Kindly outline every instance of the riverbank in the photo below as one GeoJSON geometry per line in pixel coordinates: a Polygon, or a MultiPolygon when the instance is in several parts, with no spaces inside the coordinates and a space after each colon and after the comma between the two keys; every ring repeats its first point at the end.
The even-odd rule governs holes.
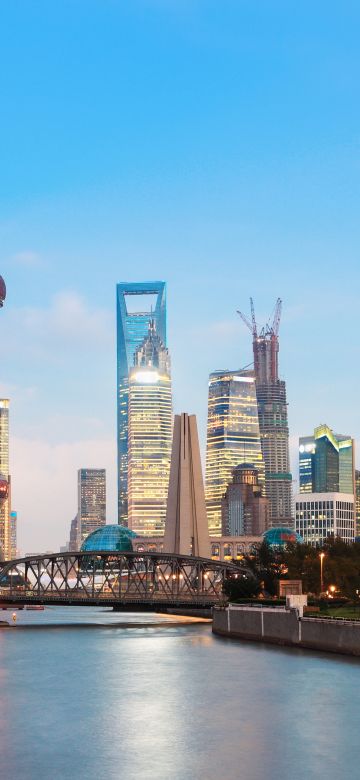
{"type": "Polygon", "coordinates": [[[214,634],[234,638],[329,652],[355,656],[360,656],[360,625],[359,621],[335,620],[330,618],[310,617],[299,617],[297,609],[287,609],[283,607],[255,607],[231,604],[226,609],[214,608],[212,630],[214,634]]]}

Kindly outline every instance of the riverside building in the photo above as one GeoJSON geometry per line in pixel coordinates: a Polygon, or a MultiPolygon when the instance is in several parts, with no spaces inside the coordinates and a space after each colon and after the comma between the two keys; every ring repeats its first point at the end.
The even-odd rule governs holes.
{"type": "Polygon", "coordinates": [[[301,535],[305,543],[309,543],[313,545],[322,545],[329,536],[339,537],[344,541],[349,543],[355,541],[355,518],[354,495],[336,492],[308,493],[297,494],[295,501],[296,512],[295,517],[296,532],[301,535]]]}
{"type": "Polygon", "coordinates": [[[221,535],[222,519],[222,498],[232,478],[234,468],[243,463],[251,464],[257,470],[259,486],[263,488],[265,481],[264,465],[261,447],[255,381],[252,372],[241,370],[235,371],[218,371],[210,374],[209,383],[207,437],[206,462],[206,498],[209,532],[213,535],[221,535]]]}
{"type": "Polygon", "coordinates": [[[149,282],[121,283],[117,285],[117,441],[118,463],[118,522],[126,525],[128,521],[128,407],[129,375],[130,371],[134,366],[135,352],[147,335],[150,318],[154,321],[157,334],[166,348],[166,282],[158,281],[149,282]]]}
{"type": "Polygon", "coordinates": [[[83,468],[78,470],[78,506],[77,521],[78,525],[77,530],[79,542],[81,542],[93,531],[106,524],[106,474],[105,469],[97,469],[83,468]]]}
{"type": "Polygon", "coordinates": [[[156,321],[152,318],[148,324],[148,333],[136,350],[134,358],[134,367],[130,369],[128,383],[128,527],[138,535],[158,536],[164,533],[169,481],[172,438],[172,397],[170,363],[169,354],[156,330],[156,321]]]}

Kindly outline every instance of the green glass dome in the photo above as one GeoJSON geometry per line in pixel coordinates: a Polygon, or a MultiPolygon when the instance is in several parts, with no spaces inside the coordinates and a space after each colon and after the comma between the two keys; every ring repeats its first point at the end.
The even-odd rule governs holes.
{"type": "Polygon", "coordinates": [[[303,539],[295,530],[285,527],[276,527],[266,530],[263,534],[263,540],[266,541],[269,546],[272,547],[282,548],[289,544],[303,543],[303,539]]]}
{"type": "Polygon", "coordinates": [[[90,533],[81,546],[81,552],[97,552],[102,551],[113,552],[133,552],[132,540],[138,536],[133,531],[120,525],[105,525],[90,533]]]}

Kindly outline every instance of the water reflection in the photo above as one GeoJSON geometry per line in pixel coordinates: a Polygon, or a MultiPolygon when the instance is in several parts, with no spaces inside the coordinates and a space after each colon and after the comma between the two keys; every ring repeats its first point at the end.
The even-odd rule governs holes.
{"type": "MultiPolygon", "coordinates": [[[[117,629],[118,614],[91,609],[71,612],[74,620],[114,620],[114,626],[107,631],[89,628],[0,632],[0,728],[1,776],[17,780],[64,780],[72,775],[89,780],[119,780],[216,780],[309,780],[325,776],[329,780],[357,777],[357,684],[360,663],[356,660],[237,642],[212,636],[208,624],[159,628],[154,627],[159,615],[131,615],[131,620],[147,624],[140,629],[117,629]]],[[[70,620],[68,607],[51,616],[60,624],[70,620]]],[[[44,613],[23,613],[20,620],[44,621],[44,613]]]]}

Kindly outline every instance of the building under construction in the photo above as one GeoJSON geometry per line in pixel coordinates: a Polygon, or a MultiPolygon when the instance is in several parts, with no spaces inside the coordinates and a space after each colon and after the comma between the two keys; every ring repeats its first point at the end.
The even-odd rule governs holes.
{"type": "Polygon", "coordinates": [[[258,328],[252,299],[250,299],[251,307],[251,322],[243,313],[238,312],[240,316],[251,332],[253,337],[254,370],[256,382],[256,390],[262,454],[265,466],[265,490],[270,506],[270,526],[287,525],[292,524],[291,500],[292,478],[290,471],[289,450],[289,435],[285,381],[279,379],[278,370],[278,363],[279,341],[278,336],[281,313],[281,299],[277,300],[273,320],[258,332],[258,328]]]}

